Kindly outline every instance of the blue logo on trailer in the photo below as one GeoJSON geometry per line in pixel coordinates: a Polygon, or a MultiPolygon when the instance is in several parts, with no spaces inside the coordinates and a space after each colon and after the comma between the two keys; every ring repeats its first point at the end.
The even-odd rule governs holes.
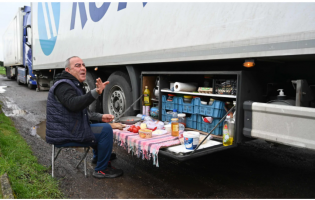
{"type": "Polygon", "coordinates": [[[51,54],[55,46],[59,29],[60,13],[60,3],[54,2],[39,2],[38,5],[38,27],[39,39],[40,45],[44,54],[47,56],[51,54]]]}
{"type": "MultiPolygon", "coordinates": [[[[97,7],[95,2],[90,2],[89,5],[90,18],[91,18],[93,22],[97,22],[101,20],[107,12],[109,7],[111,3],[109,2],[107,2],[103,3],[101,7],[97,7]]],[[[81,25],[82,29],[83,29],[88,19],[87,16],[86,12],[85,3],[83,2],[73,2],[72,11],[72,15],[71,19],[70,30],[74,30],[76,16],[77,4],[79,7],[80,18],[81,20],[81,25]]],[[[127,2],[119,2],[118,7],[118,11],[125,9],[127,6],[127,2]]],[[[148,2],[142,2],[144,8],[148,2]]]]}

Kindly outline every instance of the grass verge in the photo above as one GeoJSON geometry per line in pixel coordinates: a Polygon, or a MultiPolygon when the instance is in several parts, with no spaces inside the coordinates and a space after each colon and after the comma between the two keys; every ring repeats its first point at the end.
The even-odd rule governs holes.
{"type": "Polygon", "coordinates": [[[15,198],[24,199],[41,199],[64,198],[62,193],[58,187],[58,181],[52,178],[47,172],[48,168],[38,164],[37,159],[32,153],[31,148],[29,147],[24,139],[16,130],[12,121],[9,117],[6,117],[2,111],[0,103],[0,176],[7,172],[15,198]]]}
{"type": "Polygon", "coordinates": [[[6,72],[5,68],[0,66],[0,74],[6,75],[4,74],[6,74],[6,72]]]}

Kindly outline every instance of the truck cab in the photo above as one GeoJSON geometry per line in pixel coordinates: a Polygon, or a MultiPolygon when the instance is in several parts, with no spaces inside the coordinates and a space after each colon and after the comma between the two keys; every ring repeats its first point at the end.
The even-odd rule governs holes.
{"type": "Polygon", "coordinates": [[[25,6],[19,8],[17,13],[14,18],[11,22],[4,35],[4,65],[6,68],[6,72],[7,78],[12,79],[16,79],[18,84],[27,84],[30,89],[34,89],[36,86],[36,77],[33,73],[32,56],[32,42],[31,17],[31,6],[25,6]]]}

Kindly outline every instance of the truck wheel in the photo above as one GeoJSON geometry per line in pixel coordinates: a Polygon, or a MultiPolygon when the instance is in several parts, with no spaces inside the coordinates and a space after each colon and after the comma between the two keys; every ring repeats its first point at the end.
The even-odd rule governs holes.
{"type": "Polygon", "coordinates": [[[7,79],[11,79],[11,75],[10,70],[8,67],[5,67],[7,79]]]}
{"type": "MultiPolygon", "coordinates": [[[[132,90],[130,80],[126,73],[119,71],[113,73],[109,76],[108,81],[110,82],[105,88],[103,92],[103,112],[107,114],[111,114],[117,117],[121,115],[133,102],[132,101],[132,90]]],[[[131,108],[123,115],[126,116],[130,116],[134,115],[134,113],[133,108],[131,108]]]]}
{"type": "Polygon", "coordinates": [[[28,86],[28,88],[32,90],[33,89],[35,89],[35,86],[29,83],[31,82],[29,80],[27,84],[28,86]]]}
{"type": "MultiPolygon", "coordinates": [[[[30,83],[29,79],[27,82],[28,88],[32,90],[33,88],[34,90],[36,86],[31,84],[30,83]]],[[[28,74],[29,76],[29,71],[28,74]]]]}
{"type": "MultiPolygon", "coordinates": [[[[86,90],[86,92],[88,92],[94,89],[95,89],[96,85],[95,86],[97,76],[96,75],[95,73],[88,71],[87,70],[86,81],[84,81],[84,86],[86,90]]],[[[90,103],[89,109],[90,111],[95,112],[100,112],[101,105],[100,102],[99,98],[97,99],[91,104],[90,103]]]]}

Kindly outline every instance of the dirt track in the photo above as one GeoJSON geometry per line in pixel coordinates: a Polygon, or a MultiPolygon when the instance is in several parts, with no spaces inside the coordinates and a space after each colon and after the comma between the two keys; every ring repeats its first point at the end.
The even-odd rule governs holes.
{"type": "MultiPolygon", "coordinates": [[[[315,151],[286,147],[272,147],[264,141],[257,140],[240,145],[234,149],[228,150],[181,163],[166,157],[159,156],[160,168],[155,167],[151,161],[142,160],[128,154],[123,148],[114,146],[114,150],[118,155],[118,159],[113,161],[113,165],[124,170],[124,176],[114,179],[105,179],[99,180],[92,177],[93,165],[88,164],[89,177],[85,179],[82,164],[77,171],[74,167],[82,153],[75,150],[63,151],[56,161],[55,177],[61,182],[60,187],[68,198],[146,198],[315,198],[315,191],[313,186],[315,175],[315,151]]],[[[20,133],[31,147],[39,162],[44,165],[49,166],[51,161],[51,146],[33,132],[42,129],[46,116],[46,100],[48,92],[39,92],[31,91],[25,86],[18,86],[15,81],[0,76],[0,86],[7,86],[5,93],[0,94],[0,101],[4,102],[3,109],[13,120],[20,133]],[[36,129],[32,128],[41,123],[36,129]]],[[[88,160],[92,156],[90,152],[88,160]]]]}

